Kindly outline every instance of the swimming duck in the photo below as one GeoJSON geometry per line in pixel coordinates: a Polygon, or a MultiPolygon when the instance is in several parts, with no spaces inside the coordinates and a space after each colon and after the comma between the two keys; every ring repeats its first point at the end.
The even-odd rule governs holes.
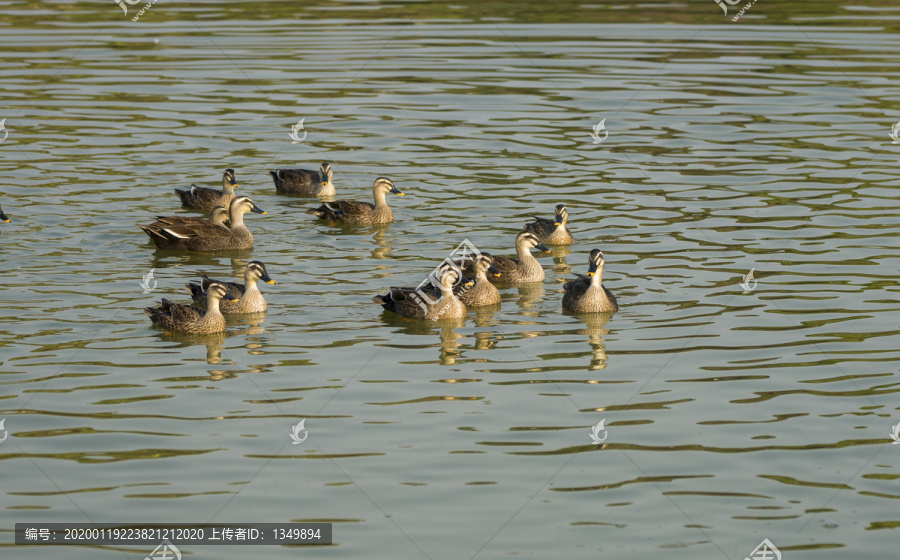
{"type": "Polygon", "coordinates": [[[216,206],[220,206],[227,207],[235,195],[234,188],[239,187],[235,180],[235,173],[233,169],[227,169],[223,175],[223,191],[197,186],[192,184],[190,190],[183,190],[175,189],[175,193],[179,196],[183,205],[190,208],[201,210],[210,210],[216,206]]]}
{"type": "Polygon", "coordinates": [[[269,172],[273,179],[276,191],[280,193],[297,194],[323,197],[334,196],[336,191],[332,181],[333,173],[330,163],[326,162],[321,164],[318,171],[302,169],[279,169],[269,172]]]}
{"type": "Polygon", "coordinates": [[[526,225],[525,230],[538,236],[542,243],[554,245],[562,245],[574,243],[574,239],[571,233],[567,228],[568,213],[564,204],[558,204],[555,208],[555,219],[551,220],[539,217],[535,217],[536,221],[526,225]]]}
{"type": "MultiPolygon", "coordinates": [[[[534,248],[548,253],[551,251],[541,243],[535,234],[523,230],[517,235],[515,245],[518,258],[514,259],[500,256],[493,256],[493,266],[499,271],[499,276],[495,275],[491,278],[491,282],[509,283],[542,282],[545,276],[543,268],[530,251],[534,248]]],[[[472,264],[467,265],[464,269],[465,276],[475,276],[475,271],[472,264]]]]}
{"type": "Polygon", "coordinates": [[[10,223],[12,221],[3,213],[2,208],[1,206],[0,209],[0,221],[2,221],[6,223],[10,223]]]}
{"type": "Polygon", "coordinates": [[[253,246],[253,236],[243,223],[243,215],[248,211],[265,215],[267,213],[255,205],[249,197],[241,196],[233,199],[229,207],[230,228],[205,222],[190,223],[182,221],[175,225],[170,224],[171,217],[162,218],[152,224],[139,226],[160,249],[206,252],[212,251],[245,249],[253,246]]]}
{"type": "Polygon", "coordinates": [[[602,275],[605,262],[602,251],[594,248],[589,255],[589,267],[586,275],[577,274],[578,278],[564,284],[565,293],[562,303],[564,309],[577,312],[611,312],[619,310],[615,296],[602,284],[602,275]]]}
{"type": "Polygon", "coordinates": [[[418,287],[391,287],[388,294],[374,296],[373,301],[383,306],[384,309],[395,313],[401,316],[416,319],[454,319],[466,316],[466,306],[453,292],[454,285],[460,278],[459,271],[456,267],[445,264],[439,270],[439,280],[440,286],[437,290],[432,286],[418,287]]]}
{"type": "Polygon", "coordinates": [[[226,288],[222,284],[213,282],[209,287],[207,294],[208,307],[204,315],[191,305],[173,303],[163,297],[161,301],[161,306],[144,308],[144,312],[150,317],[153,323],[168,330],[190,334],[201,334],[222,332],[226,329],[225,319],[220,310],[219,304],[221,299],[229,301],[237,298],[228,294],[226,288]]]}
{"type": "Polygon", "coordinates": [[[367,224],[376,224],[389,223],[393,221],[393,214],[386,202],[386,194],[391,193],[404,196],[403,192],[398,189],[388,177],[378,177],[373,184],[373,193],[375,204],[357,201],[337,201],[324,203],[318,208],[309,209],[307,213],[332,221],[337,222],[367,224]]]}
{"type": "Polygon", "coordinates": [[[220,284],[225,287],[229,295],[239,299],[236,301],[222,301],[221,306],[221,312],[225,314],[238,314],[263,312],[267,310],[267,304],[262,294],[258,289],[257,282],[261,280],[269,284],[276,284],[276,281],[269,277],[264,263],[257,261],[251,261],[247,266],[244,273],[245,284],[208,279],[205,274],[201,276],[201,282],[191,282],[185,286],[191,295],[194,302],[202,308],[207,308],[207,293],[212,284],[220,284]]]}
{"type": "Polygon", "coordinates": [[[191,216],[158,216],[157,220],[161,223],[168,225],[181,225],[204,224],[210,224],[225,227],[227,228],[228,212],[225,207],[217,206],[211,210],[207,218],[202,218],[191,216]]]}
{"type": "Polygon", "coordinates": [[[474,307],[492,305],[501,302],[499,290],[487,279],[487,272],[494,277],[499,277],[500,273],[493,263],[492,255],[483,252],[478,254],[472,267],[475,277],[474,286],[467,286],[464,282],[457,285],[454,292],[467,307],[474,307]]]}

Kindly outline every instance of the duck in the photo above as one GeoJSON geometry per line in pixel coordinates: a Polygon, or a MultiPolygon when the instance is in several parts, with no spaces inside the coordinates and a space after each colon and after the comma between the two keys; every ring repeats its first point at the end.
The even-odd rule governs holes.
{"type": "Polygon", "coordinates": [[[220,310],[220,300],[231,301],[237,299],[229,294],[225,286],[220,283],[212,282],[207,292],[207,307],[206,312],[202,313],[192,305],[175,303],[163,298],[159,307],[150,307],[143,309],[154,324],[171,331],[189,334],[202,334],[223,332],[226,328],[225,319],[220,310]]]}
{"type": "Polygon", "coordinates": [[[562,302],[563,308],[575,312],[587,313],[600,312],[613,312],[619,309],[616,298],[609,289],[602,285],[602,275],[605,262],[603,254],[599,249],[593,249],[589,256],[587,275],[577,274],[578,278],[564,284],[563,288],[565,292],[562,302]]]}
{"type": "MultiPolygon", "coordinates": [[[[542,266],[530,252],[534,248],[549,254],[549,249],[543,245],[535,234],[527,231],[522,231],[516,236],[515,246],[518,258],[514,259],[500,256],[492,256],[494,268],[499,272],[499,277],[495,274],[491,281],[502,283],[515,283],[542,282],[546,276],[542,266]]],[[[474,262],[463,269],[466,276],[475,276],[474,262]]]]}
{"type": "Polygon", "coordinates": [[[0,221],[7,223],[11,223],[11,220],[3,213],[2,208],[1,206],[0,208],[0,221]]]}
{"type": "Polygon", "coordinates": [[[168,225],[181,225],[204,224],[209,224],[224,227],[227,229],[228,211],[224,206],[216,206],[211,210],[207,218],[201,218],[190,216],[157,216],[157,220],[161,223],[168,225]]]}
{"type": "Polygon", "coordinates": [[[244,284],[209,279],[204,273],[200,282],[190,282],[185,287],[192,297],[195,304],[202,308],[207,308],[207,303],[209,287],[213,284],[220,284],[226,288],[228,294],[238,299],[234,301],[223,301],[220,306],[222,314],[240,314],[266,312],[267,304],[262,294],[258,288],[257,283],[260,279],[268,284],[277,284],[268,274],[265,265],[259,261],[251,261],[244,270],[244,284]]]}
{"type": "Polygon", "coordinates": [[[454,292],[467,307],[475,307],[491,305],[501,302],[499,290],[487,279],[487,272],[494,277],[499,277],[500,273],[493,263],[493,257],[488,253],[481,252],[475,258],[472,270],[475,274],[474,285],[463,282],[457,285],[454,292]]]}
{"type": "Polygon", "coordinates": [[[440,286],[436,290],[434,286],[420,287],[391,287],[388,294],[374,296],[373,301],[381,305],[385,310],[393,312],[401,316],[414,319],[430,319],[436,321],[440,319],[458,319],[466,316],[467,311],[466,306],[454,293],[454,286],[460,279],[460,270],[454,266],[445,263],[439,270],[438,278],[440,286]]]}
{"type": "Polygon", "coordinates": [[[266,215],[267,213],[255,205],[249,197],[240,196],[233,199],[229,206],[229,216],[230,228],[201,221],[194,223],[182,221],[174,225],[170,223],[172,217],[164,217],[151,225],[138,225],[160,249],[202,252],[245,249],[253,247],[253,236],[243,223],[243,216],[247,211],[266,215]]]}
{"type": "Polygon", "coordinates": [[[526,225],[525,230],[537,235],[542,243],[553,245],[567,245],[573,243],[574,239],[571,233],[567,228],[568,213],[564,204],[559,204],[555,206],[555,216],[554,220],[539,217],[535,217],[535,221],[526,225]]]}
{"type": "Polygon", "coordinates": [[[311,208],[306,213],[335,222],[365,224],[380,224],[393,222],[394,216],[386,201],[386,193],[392,193],[404,197],[404,193],[399,190],[388,177],[378,177],[373,184],[373,193],[375,204],[357,201],[337,201],[323,203],[319,208],[311,208]]]}
{"type": "Polygon", "coordinates": [[[333,173],[330,162],[323,162],[318,171],[302,169],[277,169],[268,173],[272,176],[277,193],[298,194],[308,196],[328,197],[335,196],[336,191],[332,181],[333,173]]]}
{"type": "Polygon", "coordinates": [[[235,196],[234,189],[240,186],[235,182],[235,173],[233,169],[226,169],[223,175],[223,191],[197,186],[192,184],[190,190],[183,190],[175,189],[175,193],[179,196],[183,205],[190,208],[201,210],[210,210],[217,206],[227,207],[228,205],[235,196]]]}

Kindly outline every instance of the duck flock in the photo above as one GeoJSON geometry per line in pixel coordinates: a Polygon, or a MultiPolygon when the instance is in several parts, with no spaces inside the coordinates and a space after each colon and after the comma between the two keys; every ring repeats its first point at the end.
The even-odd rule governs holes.
{"type": "MultiPolygon", "coordinates": [[[[447,260],[429,277],[432,283],[413,287],[391,287],[387,294],[374,296],[373,300],[386,310],[411,319],[453,319],[465,317],[467,308],[499,304],[501,299],[496,284],[516,284],[544,281],[544,270],[530,250],[550,251],[545,245],[569,245],[575,240],[567,227],[568,213],[564,204],[555,206],[554,219],[536,218],[517,235],[515,243],[517,258],[500,257],[479,251],[456,260],[447,260]]],[[[254,239],[244,222],[245,213],[267,214],[248,197],[235,195],[237,185],[234,169],[224,171],[222,190],[192,186],[189,190],[174,190],[186,208],[208,212],[208,218],[178,216],[158,217],[156,222],[139,226],[160,249],[190,252],[212,252],[253,248],[254,239]]],[[[170,331],[191,334],[217,333],[226,329],[225,315],[266,312],[267,304],[258,286],[259,281],[275,284],[261,261],[251,261],[246,267],[243,284],[209,279],[205,274],[198,282],[190,282],[186,287],[193,300],[191,304],[175,303],[162,298],[161,305],[144,309],[153,323],[170,331]]],[[[306,212],[331,223],[382,224],[393,222],[394,216],[386,201],[387,194],[404,195],[388,177],[378,177],[373,184],[374,203],[340,200],[324,203],[306,212]]],[[[619,310],[616,298],[602,283],[602,273],[605,262],[601,250],[590,251],[587,274],[564,284],[563,308],[578,313],[609,313],[619,310]]],[[[270,172],[277,192],[312,197],[332,197],[336,194],[331,163],[322,163],[318,170],[280,169],[270,172]]],[[[10,221],[0,207],[0,221],[10,221]]]]}

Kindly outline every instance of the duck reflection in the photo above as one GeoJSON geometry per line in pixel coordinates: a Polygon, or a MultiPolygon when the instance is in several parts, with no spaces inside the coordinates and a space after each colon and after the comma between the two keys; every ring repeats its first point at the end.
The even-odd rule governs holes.
{"type": "Polygon", "coordinates": [[[173,348],[187,348],[193,346],[206,345],[206,362],[212,365],[218,364],[223,361],[221,355],[227,333],[223,332],[206,334],[188,334],[172,332],[158,333],[158,338],[164,342],[175,342],[178,344],[173,348]]]}
{"type": "MultiPolygon", "coordinates": [[[[392,312],[384,311],[381,318],[385,323],[399,328],[399,332],[410,335],[424,335],[429,336],[438,335],[440,349],[438,358],[441,365],[453,365],[464,355],[459,348],[463,345],[458,341],[465,336],[454,331],[465,326],[466,318],[440,319],[436,321],[417,319],[411,319],[400,316],[392,312]]],[[[437,345],[429,344],[423,347],[432,347],[437,345]]]]}
{"type": "Polygon", "coordinates": [[[563,276],[571,274],[573,268],[566,262],[566,258],[571,252],[571,251],[568,245],[556,245],[550,246],[553,263],[552,270],[563,276]]]}
{"type": "MultiPolygon", "coordinates": [[[[184,275],[193,279],[206,269],[210,271],[215,271],[214,275],[223,276],[222,268],[230,264],[233,276],[242,277],[247,266],[252,259],[252,250],[240,251],[229,251],[229,255],[225,256],[221,255],[198,253],[185,253],[160,250],[156,250],[151,256],[147,265],[147,269],[170,270],[170,276],[176,275],[179,268],[184,269],[184,275]]],[[[158,279],[161,274],[157,274],[158,279]]]]}
{"type": "Polygon", "coordinates": [[[539,300],[543,298],[545,294],[544,283],[528,283],[517,285],[516,287],[518,295],[518,303],[523,310],[530,310],[534,308],[539,300]]]}
{"type": "Polygon", "coordinates": [[[372,258],[382,260],[390,258],[392,250],[391,237],[386,236],[389,224],[380,224],[382,225],[368,226],[367,229],[373,234],[372,238],[377,247],[372,250],[372,258]]]}
{"type": "Polygon", "coordinates": [[[611,318],[614,313],[594,313],[576,314],[564,310],[563,313],[577,318],[584,323],[586,328],[575,331],[580,334],[584,334],[588,336],[593,355],[588,369],[592,371],[601,370],[605,368],[607,363],[607,357],[605,345],[603,341],[603,336],[609,333],[609,329],[604,328],[611,318]]]}

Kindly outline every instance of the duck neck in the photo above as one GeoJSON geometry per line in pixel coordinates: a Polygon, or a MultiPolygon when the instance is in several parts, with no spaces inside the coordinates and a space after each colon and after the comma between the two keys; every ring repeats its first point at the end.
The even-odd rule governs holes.
{"type": "Polygon", "coordinates": [[[232,230],[243,228],[245,228],[243,218],[244,212],[239,210],[234,211],[230,212],[230,221],[232,230]]]}
{"type": "Polygon", "coordinates": [[[223,180],[223,193],[227,195],[232,195],[234,194],[234,190],[233,186],[231,182],[227,180],[223,180]]]}
{"type": "Polygon", "coordinates": [[[441,292],[441,298],[443,299],[447,298],[448,300],[455,299],[455,296],[453,292],[452,286],[446,286],[442,284],[440,288],[441,292]]]}
{"type": "Polygon", "coordinates": [[[378,207],[387,207],[386,198],[386,192],[379,189],[373,190],[375,206],[378,207]]]}
{"type": "Polygon", "coordinates": [[[603,268],[599,266],[595,273],[591,279],[591,286],[590,286],[592,290],[602,290],[602,282],[603,268]]]}
{"type": "Polygon", "coordinates": [[[215,317],[221,315],[220,306],[220,299],[217,297],[207,297],[207,311],[204,318],[211,317],[215,317]]]}
{"type": "Polygon", "coordinates": [[[529,248],[522,244],[516,245],[517,256],[520,264],[522,263],[529,262],[535,260],[529,248]]]}
{"type": "Polygon", "coordinates": [[[245,294],[253,292],[258,292],[257,278],[245,274],[245,294]]]}

